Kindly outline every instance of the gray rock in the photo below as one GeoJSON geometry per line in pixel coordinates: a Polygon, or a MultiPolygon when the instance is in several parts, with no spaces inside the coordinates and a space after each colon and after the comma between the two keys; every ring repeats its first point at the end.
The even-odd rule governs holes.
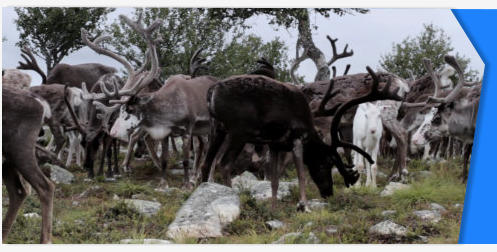
{"type": "Polygon", "coordinates": [[[335,234],[338,233],[338,227],[336,226],[331,226],[327,227],[325,231],[327,235],[331,235],[330,236],[335,234]]]}
{"type": "Polygon", "coordinates": [[[437,211],[442,214],[448,211],[445,208],[439,204],[435,203],[431,203],[430,206],[431,209],[437,211]]]}
{"type": "Polygon", "coordinates": [[[120,200],[120,197],[118,195],[114,194],[113,196],[113,200],[120,200]]]}
{"type": "Polygon", "coordinates": [[[284,227],[285,225],[284,223],[278,220],[270,220],[272,221],[267,221],[265,222],[268,227],[272,230],[274,230],[279,229],[284,227]]]}
{"type": "Polygon", "coordinates": [[[41,216],[37,213],[25,213],[23,216],[27,218],[41,218],[41,216]]]}
{"type": "Polygon", "coordinates": [[[142,199],[142,200],[146,198],[146,195],[142,193],[138,193],[140,194],[134,194],[130,197],[133,199],[142,199]]]}
{"type": "Polygon", "coordinates": [[[72,206],[76,207],[80,205],[80,202],[78,201],[73,201],[72,204],[72,206]]]}
{"type": "Polygon", "coordinates": [[[149,201],[136,199],[125,199],[124,202],[130,207],[135,209],[140,213],[146,216],[151,216],[157,213],[161,207],[161,204],[158,202],[149,201]]]}
{"type": "Polygon", "coordinates": [[[457,203],[452,206],[455,208],[461,208],[463,205],[459,203],[457,203]]]}
{"type": "Polygon", "coordinates": [[[101,189],[101,187],[97,185],[93,186],[91,186],[91,187],[84,191],[75,198],[79,199],[86,198],[91,194],[92,194],[101,189]]]}
{"type": "Polygon", "coordinates": [[[309,244],[317,244],[321,243],[320,239],[312,232],[310,232],[307,239],[306,238],[306,243],[309,244]]]}
{"type": "Polygon", "coordinates": [[[43,165],[51,170],[50,171],[50,178],[54,183],[59,184],[70,184],[74,182],[74,175],[70,172],[56,165],[52,165],[52,164],[47,163],[43,165]]]}
{"type": "Polygon", "coordinates": [[[304,228],[312,227],[314,224],[312,221],[307,222],[304,226],[304,228]]]}
{"type": "Polygon", "coordinates": [[[430,171],[423,170],[421,171],[417,171],[409,174],[415,179],[425,179],[433,175],[434,174],[430,171]]]}
{"type": "Polygon", "coordinates": [[[199,238],[214,237],[218,237],[222,236],[222,228],[229,223],[238,217],[240,213],[240,203],[238,195],[234,189],[214,183],[201,183],[198,187],[178,211],[175,220],[168,226],[167,236],[173,239],[178,239],[184,237],[194,237],[199,238]]]}
{"type": "Polygon", "coordinates": [[[309,208],[313,211],[321,210],[328,206],[329,204],[325,202],[323,202],[318,199],[312,199],[307,202],[309,208]]]}
{"type": "Polygon", "coordinates": [[[294,240],[301,236],[303,234],[300,232],[291,232],[293,233],[288,233],[282,236],[277,240],[271,243],[274,244],[284,244],[286,243],[294,240]]]}
{"type": "Polygon", "coordinates": [[[428,237],[420,235],[418,237],[421,242],[424,243],[428,243],[429,242],[428,237]]]}
{"type": "Polygon", "coordinates": [[[428,221],[432,223],[436,223],[440,221],[441,219],[441,215],[438,211],[432,210],[421,210],[419,211],[413,211],[413,214],[421,219],[425,221],[428,221]]]}
{"type": "MultiPolygon", "coordinates": [[[[246,171],[240,175],[233,178],[232,181],[232,187],[239,192],[239,191],[248,190],[255,199],[260,200],[264,200],[268,199],[272,197],[271,185],[270,181],[262,181],[258,180],[252,173],[246,171]]],[[[277,198],[280,199],[290,194],[290,187],[299,185],[295,179],[294,181],[288,182],[280,181],[277,193],[277,198]]]]}
{"type": "Polygon", "coordinates": [[[119,242],[122,244],[172,244],[174,243],[168,240],[154,239],[124,239],[119,242]]]}
{"type": "Polygon", "coordinates": [[[381,197],[389,196],[393,195],[395,191],[409,189],[410,187],[411,186],[406,184],[395,182],[390,182],[380,194],[381,197]]]}
{"type": "Polygon", "coordinates": [[[166,194],[170,194],[180,192],[182,191],[178,188],[174,187],[168,187],[166,188],[155,188],[154,191],[160,192],[166,194]]]}
{"type": "Polygon", "coordinates": [[[387,216],[396,214],[397,211],[395,210],[384,210],[386,211],[382,211],[381,215],[383,216],[387,216]]]}
{"type": "Polygon", "coordinates": [[[382,178],[387,178],[388,177],[386,173],[385,175],[385,173],[381,171],[377,171],[377,177],[382,178]]]}
{"type": "Polygon", "coordinates": [[[389,220],[388,220],[381,222],[373,226],[369,229],[369,233],[380,235],[389,236],[406,236],[407,232],[406,228],[393,222],[389,220]]]}

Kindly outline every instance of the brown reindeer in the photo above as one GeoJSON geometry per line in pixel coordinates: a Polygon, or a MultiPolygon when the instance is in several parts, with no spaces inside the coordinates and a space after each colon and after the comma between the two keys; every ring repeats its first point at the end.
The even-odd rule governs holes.
{"type": "Polygon", "coordinates": [[[96,63],[91,63],[72,65],[61,63],[57,64],[46,76],[45,74],[38,65],[36,59],[30,49],[24,46],[21,50],[22,54],[21,55],[24,59],[26,63],[20,62],[17,69],[32,70],[38,73],[42,79],[42,84],[54,84],[54,83],[66,85],[73,87],[81,88],[82,83],[85,82],[88,88],[91,89],[101,76],[105,74],[118,72],[115,68],[96,63]]]}
{"type": "Polygon", "coordinates": [[[358,147],[346,142],[341,141],[338,136],[338,127],[342,116],[349,108],[361,103],[374,100],[389,99],[402,100],[397,94],[398,88],[391,92],[391,79],[379,92],[379,78],[368,66],[368,70],[373,80],[365,85],[363,96],[352,98],[329,109],[325,108],[325,104],[340,92],[334,90],[334,80],[331,81],[319,110],[319,116],[334,116],[331,126],[331,145],[325,144],[318,135],[314,126],[313,116],[305,96],[298,87],[260,75],[247,75],[233,76],[219,82],[210,88],[207,97],[209,111],[213,120],[209,142],[209,146],[205,161],[202,166],[202,181],[208,181],[209,170],[222,144],[226,141],[227,148],[220,162],[223,175],[223,181],[226,185],[231,186],[230,176],[231,165],[246,144],[251,143],[257,145],[268,144],[271,155],[271,169],[272,205],[275,207],[280,168],[278,162],[282,153],[292,151],[296,165],[299,182],[301,206],[305,207],[306,203],[304,173],[304,164],[307,165],[311,177],[318,187],[322,197],[327,197],[333,194],[331,171],[332,165],[336,166],[343,177],[347,186],[356,182],[359,176],[352,166],[344,164],[337,150],[340,146],[353,149],[363,155],[372,163],[371,157],[358,147]]]}
{"type": "Polygon", "coordinates": [[[35,155],[35,144],[43,121],[51,117],[51,112],[48,104],[41,98],[37,97],[28,91],[2,86],[2,138],[3,146],[2,153],[5,159],[2,171],[2,177],[8,191],[9,203],[9,207],[2,224],[2,239],[5,240],[16,218],[19,209],[26,198],[27,194],[26,189],[21,182],[21,177],[25,179],[36,191],[40,199],[42,214],[41,243],[51,243],[53,200],[55,187],[53,183],[46,177],[38,166],[35,155]]]}

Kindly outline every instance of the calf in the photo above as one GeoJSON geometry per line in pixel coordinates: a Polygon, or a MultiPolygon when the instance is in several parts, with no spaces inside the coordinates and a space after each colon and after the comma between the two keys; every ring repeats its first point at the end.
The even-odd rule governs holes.
{"type": "MultiPolygon", "coordinates": [[[[358,106],[353,123],[353,144],[363,149],[370,154],[372,159],[376,162],[383,129],[381,117],[381,109],[373,103],[363,103],[358,106]]],[[[363,172],[364,168],[366,169],[366,180],[365,185],[368,186],[376,187],[377,164],[371,164],[364,159],[362,155],[355,153],[354,158],[354,165],[359,172],[363,172]]],[[[361,184],[359,179],[357,185],[361,184]]]]}

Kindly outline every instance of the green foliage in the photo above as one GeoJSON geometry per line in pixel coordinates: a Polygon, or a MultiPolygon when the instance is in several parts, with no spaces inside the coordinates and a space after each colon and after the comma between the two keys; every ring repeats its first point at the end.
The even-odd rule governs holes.
{"type": "Polygon", "coordinates": [[[35,54],[44,59],[47,66],[47,73],[66,56],[70,53],[79,49],[83,46],[80,33],[81,28],[87,29],[92,35],[99,30],[101,23],[105,20],[108,13],[114,10],[113,8],[68,8],[52,7],[48,8],[44,7],[30,7],[26,8],[15,8],[18,18],[15,22],[20,35],[20,41],[15,44],[20,47],[27,46],[35,54]]]}
{"type": "MultiPolygon", "coordinates": [[[[226,19],[211,18],[208,14],[208,10],[200,8],[147,8],[143,9],[139,8],[133,14],[135,20],[141,14],[146,25],[159,18],[163,19],[164,23],[158,31],[163,40],[158,46],[159,64],[162,69],[162,77],[166,78],[174,74],[189,74],[189,62],[194,52],[199,48],[203,48],[202,57],[208,57],[211,63],[208,71],[201,72],[201,74],[208,74],[219,78],[223,78],[235,74],[244,74],[256,69],[256,62],[260,57],[264,57],[274,64],[280,80],[289,81],[288,66],[286,53],[287,49],[283,41],[277,38],[272,41],[266,43],[260,38],[254,35],[243,36],[243,26],[240,21],[234,21],[226,19]]],[[[135,66],[140,66],[143,62],[146,45],[142,38],[121,21],[119,21],[110,25],[109,29],[114,39],[111,43],[115,50],[122,55],[135,66]]]]}
{"type": "Polygon", "coordinates": [[[427,58],[431,60],[434,70],[441,69],[445,63],[444,56],[448,54],[454,55],[464,71],[468,81],[473,81],[477,79],[478,71],[469,69],[470,59],[460,55],[456,52],[452,46],[451,38],[447,35],[443,29],[432,24],[424,24],[424,30],[414,38],[410,37],[405,38],[402,42],[393,44],[392,51],[382,56],[380,62],[380,66],[387,71],[396,74],[401,77],[407,79],[411,78],[410,70],[415,78],[419,78],[427,73],[423,63],[423,59],[427,58]]]}

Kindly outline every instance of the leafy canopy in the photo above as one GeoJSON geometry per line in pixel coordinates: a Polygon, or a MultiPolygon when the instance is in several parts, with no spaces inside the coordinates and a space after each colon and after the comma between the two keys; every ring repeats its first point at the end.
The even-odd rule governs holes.
{"type": "MultiPolygon", "coordinates": [[[[392,51],[382,56],[381,55],[380,66],[387,71],[399,75],[400,77],[408,79],[412,77],[419,78],[427,73],[423,64],[423,58],[430,59],[434,68],[439,70],[445,65],[444,55],[449,54],[454,55],[454,49],[451,44],[451,38],[446,34],[444,30],[432,24],[424,24],[424,30],[414,38],[408,37],[404,39],[399,43],[394,43],[392,47],[392,51]],[[411,75],[410,70],[413,76],[411,75]]],[[[455,56],[465,73],[465,76],[469,81],[477,79],[478,71],[469,69],[470,59],[460,55],[456,51],[455,56]]]]}
{"type": "Polygon", "coordinates": [[[106,15],[115,9],[109,8],[54,8],[38,7],[34,8],[31,7],[27,8],[15,8],[18,17],[15,21],[17,29],[20,33],[20,41],[15,44],[20,47],[27,46],[35,54],[44,59],[47,66],[47,73],[66,56],[84,46],[81,39],[80,29],[84,28],[92,34],[99,30],[101,23],[106,20],[106,15]]]}

